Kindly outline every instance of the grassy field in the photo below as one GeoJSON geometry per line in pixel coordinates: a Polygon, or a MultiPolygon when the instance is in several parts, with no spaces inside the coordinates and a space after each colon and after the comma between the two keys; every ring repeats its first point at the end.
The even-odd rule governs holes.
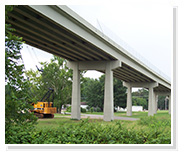
{"type": "MultiPolygon", "coordinates": [[[[170,114],[169,116],[168,111],[164,110],[160,110],[162,111],[157,111],[157,114],[153,115],[157,118],[164,118],[162,117],[166,118],[170,118],[170,114]]],[[[132,118],[139,118],[146,117],[148,116],[148,112],[132,112],[132,116],[128,116],[132,118]]],[[[126,116],[126,112],[116,112],[115,111],[114,116],[124,117],[128,117],[127,114],[126,116]]],[[[103,112],[91,112],[93,113],[89,112],[85,112],[87,113],[83,113],[81,114],[86,114],[99,115],[103,115],[103,112]]],[[[66,115],[61,114],[57,114],[56,112],[55,117],[61,117],[70,116],[70,114],[64,114],[66,115]]]]}
{"type": "MultiPolygon", "coordinates": [[[[90,118],[78,120],[72,120],[66,117],[70,115],[55,114],[54,119],[39,119],[36,127],[35,132],[39,138],[44,138],[44,140],[37,139],[34,143],[42,143],[69,144],[113,144],[167,144],[171,143],[171,118],[167,111],[160,111],[153,117],[148,117],[147,112],[134,112],[132,117],[141,119],[137,121],[132,121],[116,120],[108,122],[103,121],[103,119],[92,119],[90,118]]],[[[127,114],[119,112],[121,113],[116,113],[113,115],[123,117],[127,114]]],[[[101,111],[100,113],[90,113],[95,114],[102,115],[101,111]]]]}
{"type": "MultiPolygon", "coordinates": [[[[157,114],[153,115],[157,118],[170,118],[170,116],[168,112],[169,111],[163,110],[159,111],[157,111],[157,114]]],[[[139,118],[148,117],[148,112],[132,112],[132,116],[129,117],[135,118],[139,118]]],[[[126,117],[127,117],[126,112],[118,112],[114,113],[115,116],[126,117]]]]}
{"type": "MultiPolygon", "coordinates": [[[[41,129],[54,128],[62,126],[73,125],[81,123],[81,122],[86,119],[76,120],[72,120],[69,118],[66,117],[71,115],[67,114],[68,115],[61,114],[55,114],[55,115],[54,119],[40,119],[38,120],[37,129],[41,129]]],[[[155,120],[170,120],[171,118],[171,117],[168,113],[168,111],[159,111],[153,116],[157,119],[155,120]]],[[[106,122],[102,120],[104,119],[93,119],[89,118],[88,121],[88,122],[93,123],[97,123],[97,122],[105,125],[109,125],[113,124],[118,121],[116,120],[110,122],[106,122]]],[[[131,117],[134,118],[140,118],[140,119],[144,118],[148,118],[148,112],[133,112],[131,117]]],[[[125,127],[131,127],[137,125],[136,127],[139,128],[141,127],[136,124],[139,122],[135,121],[125,121],[121,120],[119,121],[122,125],[123,123],[125,127]]],[[[115,116],[126,117],[127,117],[125,112],[118,112],[114,113],[115,116]]],[[[92,113],[88,112],[84,114],[104,115],[103,114],[103,112],[94,112],[92,113]]]]}

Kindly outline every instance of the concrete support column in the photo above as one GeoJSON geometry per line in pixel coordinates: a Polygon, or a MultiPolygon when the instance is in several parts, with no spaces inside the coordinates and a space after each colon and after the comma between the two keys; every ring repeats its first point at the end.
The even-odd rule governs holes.
{"type": "Polygon", "coordinates": [[[72,92],[72,98],[71,113],[71,118],[74,119],[80,120],[81,116],[81,111],[80,107],[81,99],[80,84],[80,72],[79,68],[78,63],[74,63],[74,65],[72,69],[73,69],[73,77],[72,92]]]}
{"type": "Polygon", "coordinates": [[[113,101],[113,72],[111,66],[111,62],[107,62],[105,72],[105,82],[104,97],[104,118],[103,116],[104,121],[109,121],[114,120],[114,115],[113,104],[114,106],[113,101]]]}
{"type": "Polygon", "coordinates": [[[165,101],[165,110],[167,106],[167,99],[168,101],[168,106],[169,114],[171,114],[171,92],[157,92],[157,94],[162,96],[166,96],[165,101]]]}
{"type": "Polygon", "coordinates": [[[169,114],[171,114],[171,93],[169,96],[169,114]]]}
{"type": "Polygon", "coordinates": [[[155,112],[156,106],[156,93],[154,92],[154,88],[158,86],[158,83],[156,82],[152,83],[150,83],[148,89],[149,87],[149,92],[148,107],[148,116],[153,116],[155,112]]]}
{"type": "Polygon", "coordinates": [[[155,103],[156,107],[155,108],[155,112],[156,110],[155,114],[157,114],[158,106],[158,95],[156,93],[156,96],[155,101],[156,99],[155,103]]]}
{"type": "Polygon", "coordinates": [[[132,116],[132,87],[128,86],[127,89],[127,116],[132,116]]]}
{"type": "Polygon", "coordinates": [[[154,105],[154,94],[153,87],[149,87],[149,93],[148,106],[148,116],[153,116],[154,114],[153,107],[154,109],[153,103],[154,105]]]}
{"type": "Polygon", "coordinates": [[[154,92],[153,96],[154,94],[154,114],[157,114],[158,101],[158,95],[154,92]]]}
{"type": "Polygon", "coordinates": [[[123,86],[126,86],[127,88],[127,116],[132,116],[132,84],[125,82],[123,82],[123,86]]]}
{"type": "Polygon", "coordinates": [[[121,67],[121,61],[117,60],[115,61],[77,61],[79,62],[68,61],[67,64],[68,67],[73,69],[73,77],[72,96],[72,116],[71,114],[72,119],[76,119],[80,120],[80,99],[81,101],[80,96],[80,70],[101,70],[105,71],[105,82],[104,101],[104,121],[109,121],[114,120],[114,115],[113,106],[114,108],[113,99],[113,72],[112,70],[117,68],[120,67],[121,67]]]}

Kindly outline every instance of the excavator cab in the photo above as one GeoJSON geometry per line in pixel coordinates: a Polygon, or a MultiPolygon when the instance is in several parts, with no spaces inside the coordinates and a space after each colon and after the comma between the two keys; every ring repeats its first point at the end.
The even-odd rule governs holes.
{"type": "Polygon", "coordinates": [[[54,118],[54,113],[56,113],[56,107],[53,107],[53,102],[50,102],[51,96],[52,94],[52,101],[54,101],[54,89],[50,88],[49,88],[48,92],[44,95],[42,99],[36,103],[32,103],[32,104],[34,108],[35,109],[31,110],[32,113],[33,111],[35,115],[39,118],[54,118]]]}

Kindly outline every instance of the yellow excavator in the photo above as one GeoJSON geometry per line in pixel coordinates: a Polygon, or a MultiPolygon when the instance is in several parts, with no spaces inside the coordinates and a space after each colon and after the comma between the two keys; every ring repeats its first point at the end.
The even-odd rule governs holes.
{"type": "Polygon", "coordinates": [[[41,100],[36,103],[32,103],[33,108],[34,106],[33,110],[31,110],[32,113],[33,111],[35,115],[39,118],[54,118],[54,113],[56,113],[56,107],[53,107],[53,104],[55,103],[51,102],[50,103],[50,98],[51,94],[53,94],[52,99],[53,102],[54,100],[54,89],[50,88],[49,89],[48,91],[41,100]]]}

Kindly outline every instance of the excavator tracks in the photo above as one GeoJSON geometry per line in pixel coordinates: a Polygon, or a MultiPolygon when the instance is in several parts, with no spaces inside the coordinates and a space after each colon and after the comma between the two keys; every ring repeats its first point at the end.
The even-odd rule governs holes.
{"type": "Polygon", "coordinates": [[[38,116],[39,119],[48,118],[54,118],[54,115],[52,114],[43,114],[34,112],[34,116],[35,114],[37,118],[38,116]]]}

